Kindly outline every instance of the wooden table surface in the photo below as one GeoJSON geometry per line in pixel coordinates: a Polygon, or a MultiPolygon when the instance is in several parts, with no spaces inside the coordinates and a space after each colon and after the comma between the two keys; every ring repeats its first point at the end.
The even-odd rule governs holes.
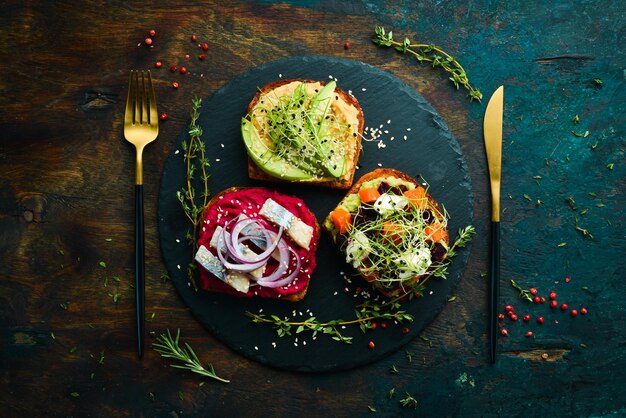
{"type": "Polygon", "coordinates": [[[625,203],[625,5],[623,1],[491,2],[318,1],[314,2],[194,2],[8,1],[0,5],[0,411],[3,416],[334,416],[626,416],[625,203]],[[459,141],[469,168],[474,192],[474,225],[477,231],[465,271],[452,299],[421,335],[395,354],[373,364],[340,373],[304,374],[273,369],[238,355],[206,331],[193,317],[163,273],[156,216],[160,176],[175,139],[187,125],[193,97],[208,97],[227,81],[253,67],[284,57],[313,54],[357,59],[389,71],[422,94],[441,115],[459,141]],[[231,381],[228,385],[173,368],[150,347],[141,361],[135,351],[133,270],[134,224],[134,149],[124,140],[122,127],[128,70],[149,69],[160,59],[166,68],[153,71],[160,111],[168,113],[157,140],[145,151],[146,287],[148,344],[157,335],[176,328],[202,359],[231,381]],[[501,84],[506,86],[502,236],[502,306],[511,302],[519,314],[532,314],[532,322],[504,320],[510,336],[498,339],[499,362],[489,365],[487,327],[488,182],[482,136],[482,120],[488,96],[501,84]],[[383,25],[399,37],[442,46],[464,66],[472,84],[486,95],[482,103],[471,102],[448,82],[446,73],[371,42],[375,25],[383,25]],[[553,289],[570,308],[564,312],[520,299],[510,280],[545,297],[553,289]],[[187,65],[189,73],[183,76],[167,71],[170,64],[187,65]],[[192,34],[209,47],[203,62],[192,34]],[[150,28],[156,31],[152,48],[142,44],[150,28]],[[408,394],[417,400],[417,409],[400,403],[408,394]],[[546,317],[543,326],[533,322],[538,315],[546,317]],[[569,309],[578,309],[578,317],[570,318],[569,309]]]}

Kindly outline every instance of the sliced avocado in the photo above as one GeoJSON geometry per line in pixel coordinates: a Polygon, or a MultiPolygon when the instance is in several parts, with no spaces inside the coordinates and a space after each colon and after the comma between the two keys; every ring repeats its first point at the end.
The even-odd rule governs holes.
{"type": "Polygon", "coordinates": [[[317,140],[318,146],[318,153],[321,160],[320,162],[325,171],[332,177],[339,178],[343,174],[344,164],[336,164],[333,160],[332,155],[335,151],[331,146],[331,142],[329,138],[329,124],[326,118],[330,110],[330,103],[332,99],[336,85],[336,81],[330,81],[319,91],[317,95],[312,98],[311,103],[310,111],[314,125],[311,128],[317,140]]]}
{"type": "Polygon", "coordinates": [[[242,117],[241,128],[242,136],[249,156],[254,161],[257,166],[270,175],[287,180],[307,180],[312,178],[313,174],[303,170],[290,163],[276,154],[273,150],[269,149],[261,140],[257,130],[248,119],[242,117]]]}

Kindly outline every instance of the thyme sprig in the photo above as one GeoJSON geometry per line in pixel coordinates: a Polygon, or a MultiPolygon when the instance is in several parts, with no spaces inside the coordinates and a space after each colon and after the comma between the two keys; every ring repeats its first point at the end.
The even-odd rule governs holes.
{"type": "MultiPolygon", "coordinates": [[[[186,166],[186,187],[180,189],[177,193],[177,198],[181,205],[186,216],[192,225],[192,231],[188,232],[186,237],[192,249],[192,254],[196,253],[198,246],[196,240],[204,209],[208,201],[210,194],[208,186],[209,175],[207,169],[211,166],[205,155],[205,145],[201,138],[203,133],[201,127],[197,123],[202,100],[198,98],[192,98],[192,104],[191,119],[189,125],[189,141],[183,141],[181,146],[185,152],[184,159],[186,166]],[[197,174],[199,176],[203,187],[201,193],[197,193],[194,186],[197,174]]],[[[195,272],[196,268],[195,263],[191,262],[187,269],[188,276],[193,286],[197,291],[197,286],[195,282],[195,272]]]]}
{"type": "Polygon", "coordinates": [[[256,314],[246,310],[246,315],[250,317],[254,323],[260,323],[271,324],[276,331],[279,337],[307,332],[311,333],[312,338],[316,338],[318,334],[328,334],[333,340],[351,345],[353,337],[345,335],[340,331],[346,326],[353,325],[359,325],[363,332],[370,328],[372,321],[380,319],[394,320],[404,323],[413,321],[413,316],[403,311],[384,311],[363,306],[355,312],[355,318],[348,320],[344,320],[340,319],[323,322],[312,316],[303,321],[292,321],[287,318],[281,318],[276,315],[256,314]]]}
{"type": "Polygon", "coordinates": [[[168,328],[167,334],[162,334],[157,338],[157,342],[152,344],[154,348],[162,357],[175,359],[183,364],[171,364],[171,367],[187,370],[229,384],[229,380],[219,377],[216,373],[212,365],[203,366],[193,350],[186,342],[182,348],[179,344],[180,329],[178,329],[175,337],[173,338],[168,328]]]}
{"type": "Polygon", "coordinates": [[[451,75],[448,79],[453,83],[457,90],[462,86],[469,92],[470,101],[476,100],[480,102],[483,96],[479,89],[474,88],[470,83],[465,70],[457,60],[438,46],[432,44],[416,43],[412,43],[410,39],[405,37],[402,42],[394,40],[392,31],[386,32],[384,27],[376,26],[373,41],[376,45],[392,47],[397,51],[404,54],[412,54],[421,63],[425,62],[430,63],[432,67],[440,67],[451,75]]]}

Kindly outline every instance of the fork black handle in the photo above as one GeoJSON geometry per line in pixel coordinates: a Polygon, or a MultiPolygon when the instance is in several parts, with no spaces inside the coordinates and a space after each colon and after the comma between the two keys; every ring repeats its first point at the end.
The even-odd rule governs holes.
{"type": "Polygon", "coordinates": [[[144,337],[145,315],[145,259],[144,236],[143,196],[143,184],[136,184],[135,187],[135,282],[136,312],[138,355],[142,359],[144,351],[144,337]]]}
{"type": "Polygon", "coordinates": [[[490,305],[489,313],[490,335],[490,361],[492,365],[496,362],[497,348],[498,320],[499,287],[500,277],[500,223],[497,221],[491,221],[490,258],[490,305]]]}

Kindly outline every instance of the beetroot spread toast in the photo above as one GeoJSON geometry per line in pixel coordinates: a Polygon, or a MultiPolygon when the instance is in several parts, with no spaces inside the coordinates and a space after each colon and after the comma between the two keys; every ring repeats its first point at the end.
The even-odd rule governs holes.
{"type": "Polygon", "coordinates": [[[213,197],[205,209],[201,231],[198,241],[199,249],[194,258],[199,266],[199,284],[202,289],[246,297],[256,296],[297,301],[302,299],[307,291],[312,273],[316,266],[315,254],[319,240],[320,228],[315,217],[301,199],[281,194],[275,191],[258,187],[234,187],[223,191],[213,197]]]}
{"type": "Polygon", "coordinates": [[[414,291],[420,293],[420,284],[440,266],[446,257],[449,249],[449,235],[447,229],[447,216],[427,190],[415,180],[401,171],[382,167],[364,175],[355,183],[344,198],[323,222],[323,227],[327,230],[346,257],[346,261],[354,266],[362,278],[371,284],[378,292],[390,297],[414,291]]]}
{"type": "Polygon", "coordinates": [[[250,178],[260,180],[296,182],[334,188],[347,189],[351,187],[360,151],[364,122],[363,112],[356,98],[337,87],[335,81],[326,82],[296,79],[281,79],[261,87],[248,105],[247,114],[242,120],[242,135],[248,155],[248,174],[250,178]]]}

